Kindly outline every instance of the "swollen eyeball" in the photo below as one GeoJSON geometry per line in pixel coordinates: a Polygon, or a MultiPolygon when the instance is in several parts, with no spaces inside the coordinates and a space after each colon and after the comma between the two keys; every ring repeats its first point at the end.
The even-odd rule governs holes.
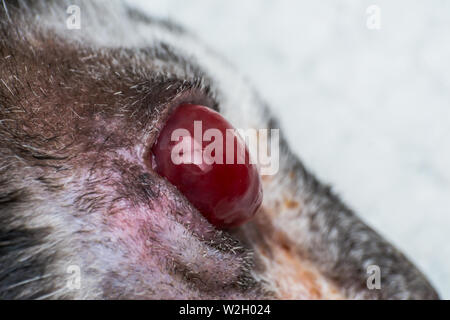
{"type": "Polygon", "coordinates": [[[205,217],[209,222],[221,229],[239,226],[252,218],[256,213],[262,201],[262,189],[260,177],[256,165],[252,163],[248,150],[243,140],[233,126],[218,113],[204,106],[189,104],[183,104],[176,109],[167,121],[152,149],[153,156],[152,165],[155,171],[176,186],[184,195],[205,217]]]}

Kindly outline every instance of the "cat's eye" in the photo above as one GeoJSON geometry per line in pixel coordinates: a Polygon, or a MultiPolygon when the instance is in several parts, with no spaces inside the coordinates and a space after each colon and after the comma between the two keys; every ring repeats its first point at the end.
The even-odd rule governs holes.
{"type": "Polygon", "coordinates": [[[218,113],[204,106],[191,104],[184,104],[177,107],[168,119],[152,149],[151,160],[154,170],[175,185],[196,208],[214,225],[219,228],[235,227],[249,220],[254,216],[262,201],[262,191],[261,180],[256,165],[251,163],[249,152],[244,142],[231,124],[218,113]]]}

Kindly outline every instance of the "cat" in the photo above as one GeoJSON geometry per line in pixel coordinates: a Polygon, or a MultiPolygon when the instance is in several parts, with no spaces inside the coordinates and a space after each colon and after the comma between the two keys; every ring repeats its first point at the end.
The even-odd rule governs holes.
{"type": "Polygon", "coordinates": [[[438,295],[426,278],[405,256],[357,217],[331,190],[312,175],[288,146],[276,118],[277,110],[268,106],[246,78],[194,35],[172,22],[152,17],[117,1],[2,1],[0,29],[0,299],[439,299],[438,295]],[[237,128],[280,129],[279,150],[279,169],[276,174],[262,176],[264,197],[261,208],[253,220],[240,227],[225,231],[216,229],[191,205],[177,189],[150,169],[144,159],[149,146],[153,143],[169,109],[184,102],[205,105],[219,112],[237,128]]]}

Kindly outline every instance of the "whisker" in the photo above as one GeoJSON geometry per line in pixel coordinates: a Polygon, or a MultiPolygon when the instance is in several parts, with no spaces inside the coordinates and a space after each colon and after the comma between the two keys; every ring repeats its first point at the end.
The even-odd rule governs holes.
{"type": "Polygon", "coordinates": [[[3,291],[7,291],[14,288],[24,285],[28,284],[29,283],[47,278],[51,276],[51,274],[46,274],[48,275],[38,276],[22,281],[18,282],[7,287],[1,290],[3,291]]]}
{"type": "Polygon", "coordinates": [[[48,298],[58,294],[58,293],[63,292],[66,288],[64,287],[62,288],[61,288],[53,292],[40,296],[41,297],[36,298],[36,300],[43,300],[48,299],[48,298]]]}

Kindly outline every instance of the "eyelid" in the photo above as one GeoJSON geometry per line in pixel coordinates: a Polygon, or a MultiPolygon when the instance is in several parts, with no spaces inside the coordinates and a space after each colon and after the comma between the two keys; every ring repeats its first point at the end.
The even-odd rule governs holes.
{"type": "Polygon", "coordinates": [[[220,111],[215,97],[217,96],[209,80],[204,80],[207,78],[196,78],[193,80],[189,80],[174,78],[166,78],[162,76],[134,85],[130,89],[138,91],[138,95],[144,106],[161,107],[169,106],[173,104],[192,103],[207,105],[216,111],[220,111]]]}
{"type": "Polygon", "coordinates": [[[219,105],[213,96],[212,92],[209,87],[195,88],[190,88],[188,87],[174,97],[171,101],[154,106],[152,111],[157,113],[155,120],[146,129],[146,133],[143,138],[143,151],[141,155],[142,158],[149,168],[151,168],[151,163],[146,159],[150,159],[149,154],[151,153],[151,149],[158,137],[167,120],[177,107],[183,104],[189,103],[192,104],[198,104],[207,106],[216,111],[219,112],[219,105]],[[155,110],[157,108],[160,110],[155,110]]]}

